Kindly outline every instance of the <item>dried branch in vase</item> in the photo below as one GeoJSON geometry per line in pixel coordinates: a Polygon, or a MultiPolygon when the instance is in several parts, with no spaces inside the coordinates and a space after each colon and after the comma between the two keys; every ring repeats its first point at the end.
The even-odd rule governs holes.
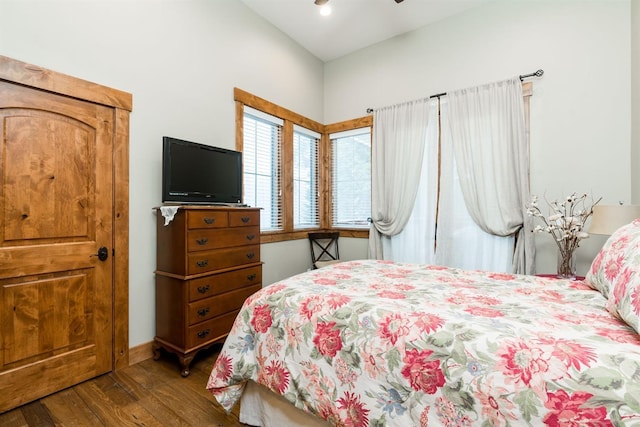
{"type": "Polygon", "coordinates": [[[559,250],[558,263],[558,277],[567,278],[575,277],[574,253],[579,246],[581,240],[589,237],[588,233],[584,231],[587,220],[593,215],[593,208],[602,198],[594,201],[593,197],[586,194],[578,195],[574,193],[561,200],[547,201],[549,212],[547,216],[543,214],[538,204],[538,197],[534,195],[527,207],[527,214],[542,221],[543,225],[538,225],[531,231],[541,233],[549,233],[554,239],[559,250]]]}

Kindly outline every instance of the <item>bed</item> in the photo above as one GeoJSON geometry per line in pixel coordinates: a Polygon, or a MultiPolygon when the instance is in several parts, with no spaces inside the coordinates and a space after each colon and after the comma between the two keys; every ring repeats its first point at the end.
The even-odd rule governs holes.
{"type": "Polygon", "coordinates": [[[264,288],[246,300],[214,365],[207,386],[221,405],[228,411],[241,400],[241,421],[251,425],[420,426],[503,426],[507,425],[640,426],[640,221],[635,221],[612,235],[594,261],[584,281],[557,280],[552,278],[463,270],[430,265],[408,264],[371,260],[351,261],[303,273],[264,288]],[[271,406],[279,415],[268,414],[271,406]]]}

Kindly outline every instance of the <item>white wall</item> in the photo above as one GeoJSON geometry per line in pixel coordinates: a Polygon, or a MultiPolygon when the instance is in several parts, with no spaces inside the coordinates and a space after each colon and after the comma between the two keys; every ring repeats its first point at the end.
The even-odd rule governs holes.
{"type": "MultiPolygon", "coordinates": [[[[329,123],[364,115],[367,107],[381,107],[424,97],[438,93],[504,79],[543,68],[545,73],[541,79],[533,79],[534,94],[531,100],[531,192],[554,199],[575,191],[604,197],[603,203],[630,202],[630,31],[630,2],[625,0],[583,1],[568,0],[522,1],[505,0],[491,3],[402,36],[389,40],[326,64],[325,69],[325,121],[329,123]]],[[[538,252],[537,267],[539,272],[555,272],[556,250],[550,235],[536,235],[538,252]]],[[[579,273],[584,273],[603,241],[598,236],[583,242],[577,253],[579,273]]]]}
{"type": "MultiPolygon", "coordinates": [[[[151,209],[161,202],[161,137],[167,135],[228,148],[235,148],[235,111],[232,87],[238,87],[318,121],[323,121],[323,71],[321,62],[252,12],[239,1],[182,0],[0,0],[0,54],[132,93],[134,109],[131,116],[130,163],[130,346],[152,341],[155,332],[154,319],[155,217],[151,209]]],[[[306,241],[262,246],[265,283],[305,270],[310,264],[306,241]]]]}

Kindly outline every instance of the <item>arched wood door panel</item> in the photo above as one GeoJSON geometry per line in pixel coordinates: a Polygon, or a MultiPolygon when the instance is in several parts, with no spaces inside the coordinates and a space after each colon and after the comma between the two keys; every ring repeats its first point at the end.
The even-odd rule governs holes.
{"type": "Polygon", "coordinates": [[[115,115],[112,108],[35,89],[0,81],[0,369],[0,412],[112,370],[113,364],[113,272],[113,154],[115,115]],[[96,255],[101,246],[107,247],[109,257],[102,262],[96,255]]]}

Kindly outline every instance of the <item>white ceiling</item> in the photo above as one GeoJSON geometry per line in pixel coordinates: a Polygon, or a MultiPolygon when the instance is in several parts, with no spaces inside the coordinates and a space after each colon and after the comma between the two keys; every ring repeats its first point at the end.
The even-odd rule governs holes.
{"type": "Polygon", "coordinates": [[[240,0],[246,5],[324,62],[329,61],[400,34],[405,33],[479,5],[490,0],[405,0],[398,4],[393,0],[329,0],[328,4],[332,9],[332,15],[322,17],[319,12],[320,7],[314,4],[314,0],[240,0]]]}

